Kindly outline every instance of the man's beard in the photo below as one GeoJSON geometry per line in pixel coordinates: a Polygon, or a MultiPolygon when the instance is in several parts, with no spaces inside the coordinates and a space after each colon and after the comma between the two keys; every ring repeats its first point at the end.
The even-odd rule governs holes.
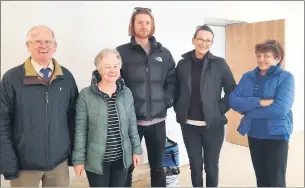
{"type": "Polygon", "coordinates": [[[142,33],[135,33],[135,36],[138,38],[143,38],[144,39],[149,37],[150,35],[150,33],[148,32],[144,34],[142,33]]]}

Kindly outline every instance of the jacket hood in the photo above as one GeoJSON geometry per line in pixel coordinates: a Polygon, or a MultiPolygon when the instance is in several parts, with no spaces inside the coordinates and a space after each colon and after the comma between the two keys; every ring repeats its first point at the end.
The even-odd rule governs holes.
{"type": "MultiPolygon", "coordinates": [[[[91,83],[91,87],[92,85],[94,89],[98,89],[97,83],[98,84],[102,79],[102,78],[99,73],[98,70],[94,70],[92,73],[91,83]]],[[[117,86],[117,89],[118,93],[125,89],[126,86],[125,85],[124,79],[120,76],[117,80],[116,82],[117,86]]]]}

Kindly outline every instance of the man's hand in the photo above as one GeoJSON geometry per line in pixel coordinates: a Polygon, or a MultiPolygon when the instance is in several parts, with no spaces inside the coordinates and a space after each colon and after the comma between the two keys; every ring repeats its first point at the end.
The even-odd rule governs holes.
{"type": "Polygon", "coordinates": [[[268,106],[272,104],[273,104],[274,100],[272,99],[263,99],[261,100],[260,101],[260,105],[264,107],[268,106]]]}
{"type": "Polygon", "coordinates": [[[140,155],[133,154],[133,163],[136,168],[140,163],[140,155]]]}
{"type": "Polygon", "coordinates": [[[76,175],[78,177],[82,176],[84,173],[84,164],[79,164],[81,165],[76,165],[73,167],[76,175]]]}

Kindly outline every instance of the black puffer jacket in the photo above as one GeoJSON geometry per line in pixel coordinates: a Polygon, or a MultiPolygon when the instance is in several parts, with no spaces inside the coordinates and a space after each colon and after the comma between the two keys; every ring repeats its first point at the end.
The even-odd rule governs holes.
{"type": "Polygon", "coordinates": [[[75,105],[78,95],[78,89],[72,75],[68,70],[61,66],[53,59],[55,69],[51,80],[51,84],[48,86],[38,77],[30,61],[30,57],[24,64],[10,70],[4,74],[0,87],[0,124],[1,166],[1,170],[6,179],[14,179],[18,177],[19,170],[38,170],[45,171],[52,170],[61,163],[68,159],[71,155],[75,126],[75,105]]]}
{"type": "MultiPolygon", "coordinates": [[[[220,57],[214,56],[211,52],[208,55],[208,60],[204,64],[201,72],[200,83],[200,93],[201,99],[202,107],[206,124],[207,124],[207,127],[215,126],[219,126],[223,125],[227,123],[227,119],[225,113],[230,109],[229,102],[229,96],[231,92],[235,89],[236,83],[231,71],[228,65],[224,59],[220,57]],[[222,89],[224,89],[225,95],[222,99],[221,97],[222,89]]],[[[174,108],[176,115],[177,122],[181,124],[185,124],[187,120],[187,116],[190,105],[191,97],[191,70],[192,56],[193,50],[182,55],[183,59],[178,62],[176,73],[177,73],[177,81],[175,97],[174,108]]]]}
{"type": "Polygon", "coordinates": [[[175,82],[175,62],[170,52],[159,43],[158,43],[154,37],[150,37],[151,51],[149,55],[147,55],[143,48],[135,42],[134,37],[131,37],[131,42],[117,47],[118,50],[122,58],[122,69],[121,74],[125,81],[127,87],[132,91],[135,103],[135,108],[138,121],[139,120],[151,120],[157,118],[164,118],[167,114],[167,109],[173,105],[175,82]]]}

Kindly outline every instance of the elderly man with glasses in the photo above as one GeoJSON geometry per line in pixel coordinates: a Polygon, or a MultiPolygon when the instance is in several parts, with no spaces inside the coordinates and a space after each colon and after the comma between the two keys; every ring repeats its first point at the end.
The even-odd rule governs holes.
{"type": "Polygon", "coordinates": [[[1,147],[4,152],[1,152],[2,164],[2,171],[5,179],[11,180],[11,186],[34,187],[38,187],[42,180],[42,187],[67,187],[69,184],[69,174],[68,165],[71,165],[70,160],[74,134],[75,124],[75,105],[78,95],[78,89],[73,76],[67,69],[62,66],[52,57],[57,47],[57,43],[53,31],[49,28],[45,26],[35,26],[28,31],[26,46],[31,56],[24,63],[11,69],[4,74],[3,79],[0,85],[0,103],[1,107],[0,124],[1,130],[0,139],[1,147]]]}
{"type": "MultiPolygon", "coordinates": [[[[173,106],[175,83],[175,63],[170,51],[157,42],[154,36],[155,28],[154,18],[149,8],[136,7],[130,19],[129,30],[129,34],[131,37],[131,42],[117,47],[122,59],[122,65],[121,74],[125,81],[127,86],[131,90],[133,94],[137,119],[138,130],[141,140],[144,136],[147,149],[149,162],[151,170],[151,187],[166,187],[166,182],[164,172],[162,165],[162,160],[166,137],[165,121],[167,114],[167,109],[173,106]]],[[[131,187],[133,166],[129,171],[129,175],[125,186],[131,187]]]]}

